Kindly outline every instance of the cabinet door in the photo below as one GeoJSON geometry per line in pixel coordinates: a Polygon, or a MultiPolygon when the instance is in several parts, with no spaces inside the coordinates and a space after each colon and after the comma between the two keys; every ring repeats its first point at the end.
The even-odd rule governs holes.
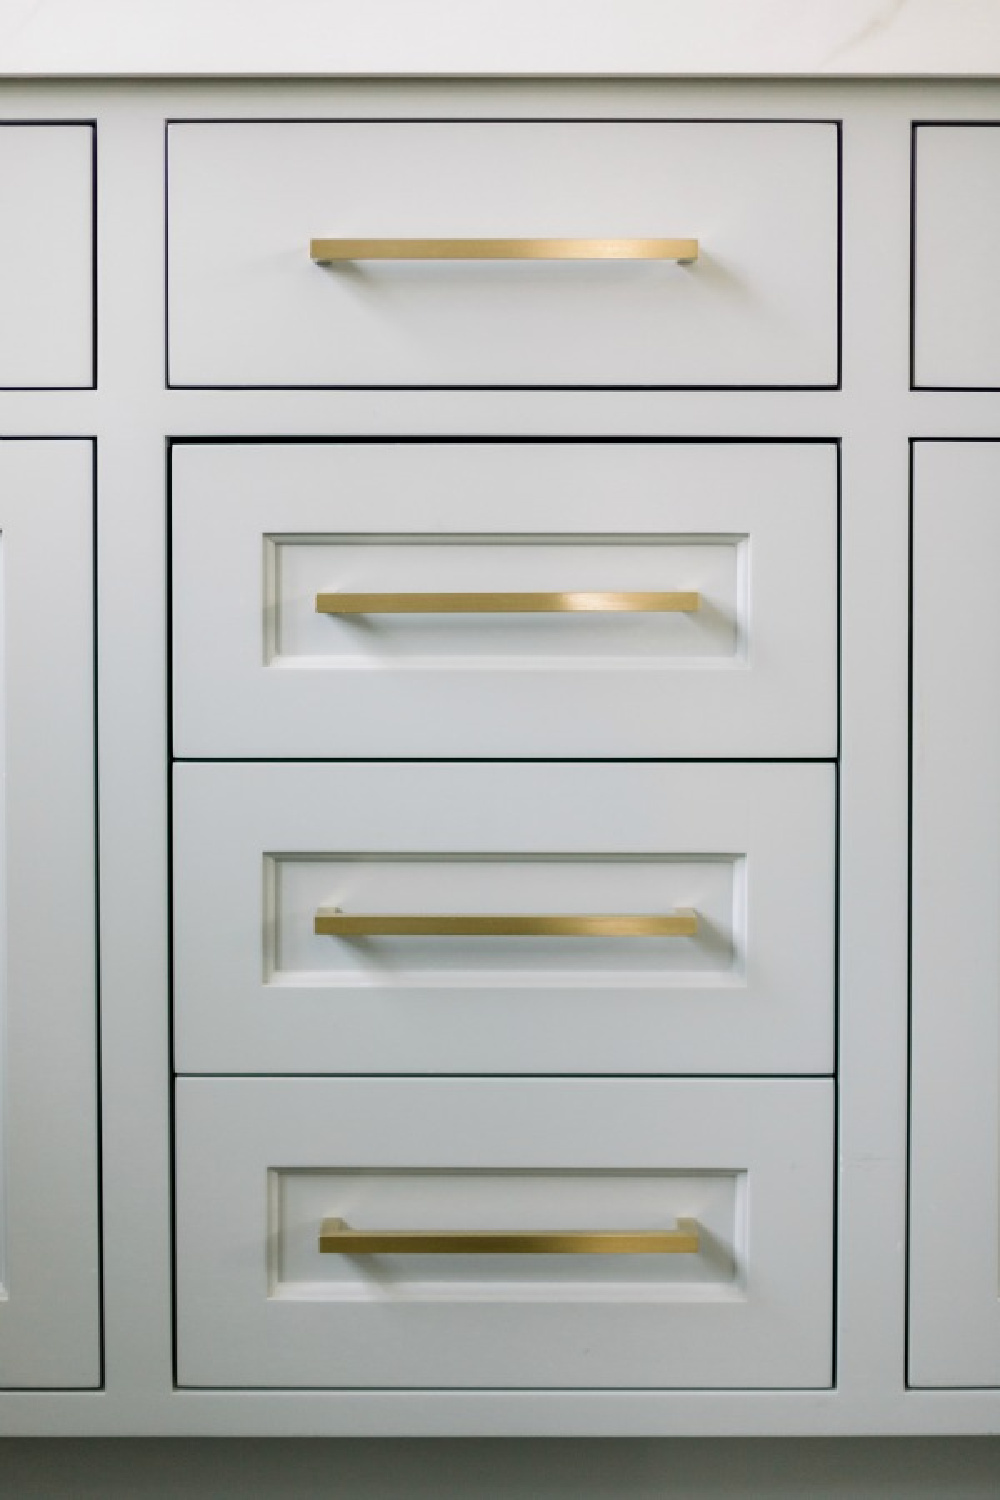
{"type": "Polygon", "coordinates": [[[0,204],[3,216],[3,233],[0,237],[0,388],[83,388],[93,386],[95,357],[93,319],[95,130],[90,124],[23,123],[0,121],[0,204]]]}
{"type": "Polygon", "coordinates": [[[0,1387],[90,1387],[100,1383],[95,994],[92,553],[92,445],[87,441],[0,441],[0,787],[0,1287],[0,1387]]]}
{"type": "Polygon", "coordinates": [[[1000,130],[995,123],[958,122],[918,126],[914,132],[914,256],[913,383],[920,389],[995,389],[1000,387],[1000,299],[997,295],[996,266],[1000,245],[1000,130]]]}
{"type": "Polygon", "coordinates": [[[910,1324],[910,1382],[920,1386],[987,1386],[1000,1384],[1000,1144],[997,1137],[1000,1088],[1000,599],[996,584],[996,558],[1000,543],[1000,442],[916,444],[913,537],[913,822],[912,965],[913,1042],[910,1324]]]}

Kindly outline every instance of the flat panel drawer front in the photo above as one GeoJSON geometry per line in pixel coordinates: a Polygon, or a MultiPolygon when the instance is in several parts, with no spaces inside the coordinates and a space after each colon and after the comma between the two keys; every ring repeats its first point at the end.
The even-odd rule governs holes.
{"type": "Polygon", "coordinates": [[[917,442],[914,452],[913,579],[912,1141],[909,1380],[918,1386],[1000,1386],[1000,930],[996,919],[1000,901],[1000,603],[996,585],[996,559],[1000,545],[1000,442],[917,442]],[[943,607],[943,580],[961,581],[961,607],[943,607]]]}
{"type": "Polygon", "coordinates": [[[183,1386],[451,1387],[826,1387],[832,1380],[832,1085],[826,1080],[756,1081],[183,1079],[177,1085],[178,1377],[183,1386]]]}
{"type": "Polygon", "coordinates": [[[170,383],[183,386],[832,386],[838,382],[838,127],[832,122],[282,121],[174,123],[168,130],[170,383]]]}
{"type": "Polygon", "coordinates": [[[833,767],[817,765],[188,765],[175,767],[175,1004],[178,1065],[184,1072],[830,1072],[832,1065],[835,782],[833,767]]]}
{"type": "Polygon", "coordinates": [[[1000,253],[1000,124],[919,125],[914,131],[914,270],[915,276],[913,374],[915,386],[935,388],[1000,388],[1000,290],[996,276],[1000,253]]]}
{"type": "Polygon", "coordinates": [[[312,443],[175,445],[172,451],[175,751],[182,756],[833,756],[837,746],[837,453],[833,443],[312,443]]]}
{"type": "Polygon", "coordinates": [[[0,202],[3,206],[3,232],[0,236],[0,388],[91,387],[94,383],[93,290],[94,250],[93,166],[95,143],[94,128],[87,124],[57,125],[0,121],[0,202]]]}

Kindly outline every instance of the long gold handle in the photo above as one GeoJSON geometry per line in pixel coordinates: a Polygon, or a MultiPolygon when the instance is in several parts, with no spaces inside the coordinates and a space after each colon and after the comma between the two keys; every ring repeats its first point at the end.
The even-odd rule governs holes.
{"type": "Polygon", "coordinates": [[[560,1230],[493,1231],[428,1230],[362,1230],[350,1228],[341,1218],[326,1218],[321,1223],[318,1246],[320,1252],[345,1255],[389,1253],[454,1254],[698,1254],[700,1241],[699,1224],[695,1219],[679,1218],[674,1230],[607,1231],[603,1230],[568,1231],[560,1230]]]}
{"type": "Polygon", "coordinates": [[[699,242],[694,238],[583,239],[549,238],[314,238],[310,240],[310,258],[318,263],[370,260],[662,260],[686,264],[698,260],[699,242]]]}
{"type": "Polygon", "coordinates": [[[318,593],[314,607],[317,613],[332,615],[362,614],[489,613],[642,612],[696,612],[700,606],[700,594],[696,592],[498,592],[476,593],[452,592],[386,593],[318,593]]]}
{"type": "Polygon", "coordinates": [[[609,937],[694,936],[698,930],[698,912],[685,908],[662,915],[346,915],[337,908],[322,908],[315,913],[314,933],[321,936],[514,936],[609,937]]]}

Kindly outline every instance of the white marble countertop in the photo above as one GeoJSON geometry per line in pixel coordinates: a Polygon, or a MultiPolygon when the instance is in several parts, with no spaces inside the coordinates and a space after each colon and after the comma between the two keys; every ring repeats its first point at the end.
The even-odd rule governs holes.
{"type": "Polygon", "coordinates": [[[569,76],[1000,77],[1000,0],[350,0],[37,0],[0,0],[0,77],[150,77],[569,76]]]}

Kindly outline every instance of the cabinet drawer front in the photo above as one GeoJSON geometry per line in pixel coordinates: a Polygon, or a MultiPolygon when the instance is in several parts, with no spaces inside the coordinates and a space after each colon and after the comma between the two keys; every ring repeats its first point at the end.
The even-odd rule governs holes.
{"type": "Polygon", "coordinates": [[[536,121],[182,122],[169,127],[170,383],[185,386],[831,386],[838,382],[838,128],[831,122],[536,121]],[[698,261],[482,259],[482,242],[554,236],[570,240],[698,239],[698,261]],[[322,266],[310,259],[310,242],[320,237],[479,241],[465,248],[471,260],[356,259],[322,266]]]}
{"type": "Polygon", "coordinates": [[[964,122],[958,125],[918,126],[914,132],[914,191],[915,199],[913,379],[918,388],[1000,388],[1000,297],[996,272],[1000,254],[1000,124],[972,125],[964,122]]]}
{"type": "Polygon", "coordinates": [[[401,1080],[181,1079],[177,1086],[178,1372],[184,1386],[475,1387],[828,1386],[832,1376],[832,1087],[827,1081],[401,1080]],[[483,1254],[458,1232],[670,1232],[678,1219],[693,1219],[697,1248],[674,1253],[552,1253],[550,1238],[533,1253],[483,1254]],[[319,1253],[319,1227],[327,1217],[367,1231],[406,1230],[449,1236],[428,1253],[319,1253]]]}
{"type": "Polygon", "coordinates": [[[0,122],[0,201],[4,207],[0,249],[0,388],[91,387],[94,383],[93,298],[94,256],[93,235],[94,219],[93,190],[94,130],[90,125],[21,124],[0,122]]]}
{"type": "Polygon", "coordinates": [[[175,445],[172,458],[175,705],[175,749],[191,756],[833,756],[837,746],[837,456],[832,443],[329,443],[175,445]],[[596,592],[608,609],[562,611],[538,606],[596,592]],[[335,612],[345,591],[359,613],[318,613],[318,599],[335,612]],[[514,595],[514,609],[495,609],[497,597],[514,595]]]}
{"type": "Polygon", "coordinates": [[[175,1036],[181,1072],[828,1072],[832,1068],[835,784],[833,767],[813,765],[185,765],[175,767],[175,1036]],[[667,931],[525,933],[540,916],[669,919],[667,931]],[[316,930],[317,912],[357,919],[408,917],[462,930],[361,933],[316,930]],[[470,933],[462,923],[499,916],[529,918],[519,929],[470,933]]]}

